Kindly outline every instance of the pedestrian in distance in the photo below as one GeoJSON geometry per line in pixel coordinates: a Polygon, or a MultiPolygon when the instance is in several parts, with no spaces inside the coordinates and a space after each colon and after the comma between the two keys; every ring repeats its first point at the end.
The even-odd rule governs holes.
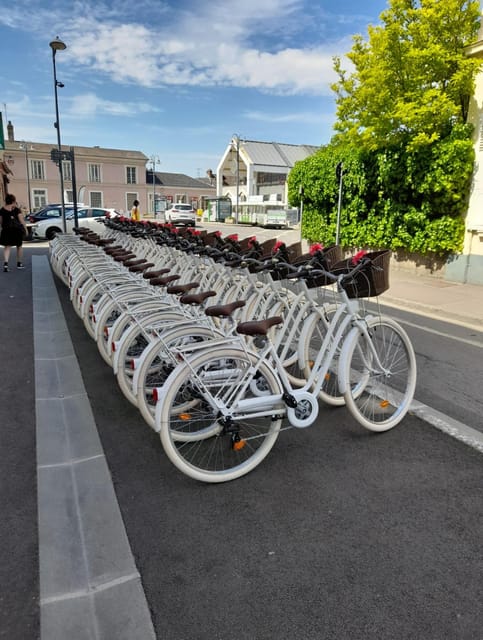
{"type": "Polygon", "coordinates": [[[131,210],[131,219],[134,221],[138,221],[142,218],[141,217],[139,206],[139,202],[138,200],[134,200],[132,209],[131,210]]]}
{"type": "Polygon", "coordinates": [[[25,268],[22,262],[23,250],[23,239],[27,236],[28,232],[24,217],[20,209],[17,205],[15,196],[12,194],[7,194],[5,198],[5,204],[0,210],[0,222],[1,226],[0,239],[0,245],[3,245],[4,261],[3,272],[9,272],[9,262],[11,247],[16,246],[17,268],[21,269],[25,268]]]}

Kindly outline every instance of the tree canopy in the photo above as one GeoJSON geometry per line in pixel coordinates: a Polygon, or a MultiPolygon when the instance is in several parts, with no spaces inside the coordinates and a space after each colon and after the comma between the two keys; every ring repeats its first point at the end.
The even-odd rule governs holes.
{"type": "Polygon", "coordinates": [[[340,79],[332,87],[336,94],[337,112],[336,131],[343,134],[346,141],[362,142],[370,148],[383,148],[388,144],[406,141],[411,148],[430,143],[447,135],[455,122],[466,122],[469,102],[474,90],[475,76],[480,66],[479,61],[466,55],[464,47],[475,40],[480,23],[480,3],[475,0],[390,0],[388,9],[381,14],[381,24],[369,27],[367,41],[359,35],[354,37],[354,45],[347,57],[355,69],[349,73],[344,70],[340,59],[335,59],[335,67],[340,79]]]}
{"type": "Polygon", "coordinates": [[[387,9],[380,15],[380,24],[369,26],[367,40],[360,35],[354,36],[352,50],[346,55],[353,68],[345,71],[341,58],[333,59],[339,79],[332,87],[336,95],[337,113],[334,138],[320,152],[295,166],[289,177],[289,198],[296,203],[299,187],[303,185],[306,202],[302,234],[313,240],[334,241],[338,188],[334,167],[340,161],[344,166],[344,199],[340,240],[346,246],[372,246],[443,254],[459,250],[462,245],[464,222],[474,163],[472,128],[467,122],[469,108],[481,62],[466,55],[464,47],[476,40],[480,24],[480,3],[476,0],[389,0],[387,9]]]}

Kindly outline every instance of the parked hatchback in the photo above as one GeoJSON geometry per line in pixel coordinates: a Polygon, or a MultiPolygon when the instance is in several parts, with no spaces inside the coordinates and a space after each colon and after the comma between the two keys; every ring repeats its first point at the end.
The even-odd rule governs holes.
{"type": "Polygon", "coordinates": [[[180,203],[175,203],[170,209],[166,210],[165,215],[165,221],[174,224],[183,224],[187,226],[196,226],[196,213],[194,209],[190,204],[180,203]]]}
{"type": "MultiPolygon", "coordinates": [[[[63,233],[63,228],[62,217],[56,218],[49,218],[37,221],[31,228],[32,236],[33,240],[51,240],[59,233],[63,233]]],[[[120,215],[115,209],[83,207],[78,209],[78,226],[90,227],[94,230],[97,230],[100,221],[107,216],[120,215]]],[[[73,210],[68,210],[65,215],[66,225],[66,231],[71,232],[75,225],[75,218],[73,210]]]]}
{"type": "MultiPolygon", "coordinates": [[[[61,217],[61,204],[52,204],[44,207],[35,212],[31,213],[26,216],[26,223],[34,223],[38,221],[48,219],[61,217]]],[[[65,210],[66,214],[73,209],[73,205],[69,204],[65,204],[65,210]]],[[[78,206],[84,206],[83,204],[78,206]]]]}

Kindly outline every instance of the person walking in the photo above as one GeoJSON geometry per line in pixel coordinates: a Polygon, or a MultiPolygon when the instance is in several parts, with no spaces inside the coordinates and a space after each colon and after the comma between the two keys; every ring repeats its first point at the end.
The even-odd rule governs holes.
{"type": "Polygon", "coordinates": [[[12,194],[7,194],[5,198],[5,204],[0,210],[0,223],[1,227],[0,238],[0,243],[4,248],[4,259],[3,272],[9,272],[9,259],[12,245],[16,247],[17,255],[17,268],[21,269],[25,268],[22,262],[23,250],[23,239],[28,233],[23,214],[17,205],[15,196],[12,194]]]}
{"type": "Polygon", "coordinates": [[[140,221],[141,217],[139,206],[139,202],[138,200],[134,200],[132,209],[131,210],[131,220],[136,221],[140,221]]]}

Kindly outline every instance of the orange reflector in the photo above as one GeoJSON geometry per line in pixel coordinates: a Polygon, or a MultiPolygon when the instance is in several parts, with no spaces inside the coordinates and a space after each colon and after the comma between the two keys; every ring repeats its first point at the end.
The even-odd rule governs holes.
{"type": "Polygon", "coordinates": [[[314,361],[313,360],[309,360],[308,362],[308,366],[311,368],[313,368],[314,364],[314,361]]]}
{"type": "Polygon", "coordinates": [[[106,338],[109,336],[109,330],[108,326],[105,326],[104,329],[104,334],[106,338]]]}
{"type": "Polygon", "coordinates": [[[181,420],[182,420],[186,421],[191,419],[192,417],[192,415],[187,413],[183,413],[179,414],[180,421],[181,420]]]}
{"type": "Polygon", "coordinates": [[[324,377],[324,378],[327,383],[330,379],[331,375],[328,373],[326,373],[324,377]]]}
{"type": "Polygon", "coordinates": [[[380,407],[383,408],[385,408],[389,406],[389,401],[387,400],[382,400],[380,403],[380,407]]]}
{"type": "Polygon", "coordinates": [[[237,440],[239,441],[234,441],[232,445],[233,450],[237,451],[242,449],[245,447],[246,443],[246,441],[244,440],[237,440]]]}

